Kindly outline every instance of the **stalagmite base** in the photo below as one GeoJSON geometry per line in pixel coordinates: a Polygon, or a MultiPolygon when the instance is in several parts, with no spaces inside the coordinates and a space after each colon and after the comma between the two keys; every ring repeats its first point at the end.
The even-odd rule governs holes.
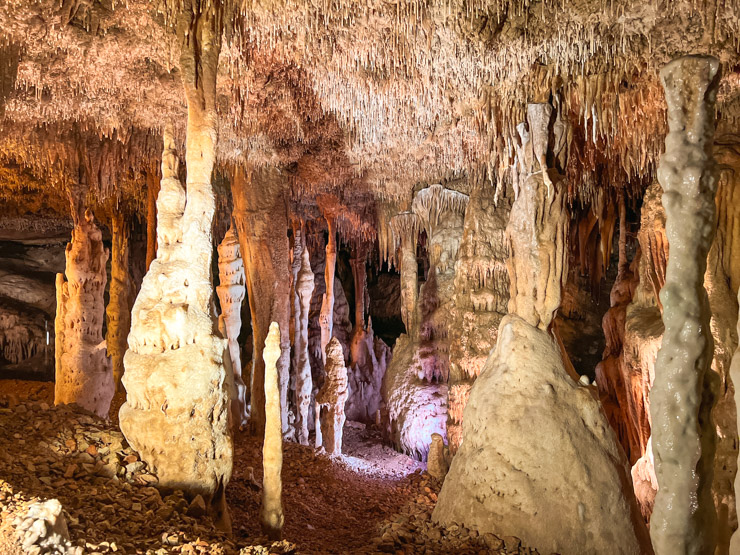
{"type": "Polygon", "coordinates": [[[314,275],[310,265],[310,256],[305,244],[301,254],[301,264],[297,275],[295,288],[298,299],[299,312],[295,316],[296,333],[295,352],[295,383],[297,412],[296,421],[297,438],[299,443],[303,445],[308,445],[309,423],[309,409],[313,385],[308,347],[308,318],[310,307],[310,303],[314,287],[314,275]]]}
{"type": "Polygon", "coordinates": [[[280,540],[284,519],[282,504],[282,482],[281,478],[282,462],[282,432],[280,398],[277,362],[281,355],[280,328],[276,322],[271,322],[264,346],[263,355],[265,366],[264,390],[266,399],[265,408],[266,419],[263,449],[263,486],[260,516],[262,531],[272,540],[280,540]]]}
{"type": "Polygon", "coordinates": [[[712,358],[713,340],[710,331],[710,309],[703,283],[707,256],[715,233],[717,172],[712,153],[714,129],[714,106],[718,85],[718,62],[715,58],[688,56],[673,61],[660,71],[668,106],[669,133],[666,139],[666,149],[658,170],[658,178],[664,190],[663,203],[666,214],[666,233],[670,247],[665,284],[661,292],[665,332],[656,363],[655,381],[651,391],[652,445],[659,488],[651,521],[651,535],[654,548],[659,555],[681,553],[712,553],[715,545],[716,513],[711,495],[712,469],[716,438],[711,416],[716,394],[709,370],[712,358]]]}
{"type": "Polygon", "coordinates": [[[327,453],[333,455],[341,455],[343,430],[345,419],[345,406],[348,396],[348,384],[347,369],[344,364],[342,347],[337,338],[332,338],[327,347],[325,370],[326,375],[324,383],[316,396],[315,406],[316,424],[316,448],[321,447],[324,443],[327,453]]]}

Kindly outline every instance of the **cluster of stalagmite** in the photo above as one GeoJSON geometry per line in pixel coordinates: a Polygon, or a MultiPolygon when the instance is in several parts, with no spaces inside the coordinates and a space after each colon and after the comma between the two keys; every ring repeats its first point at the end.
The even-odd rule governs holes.
{"type": "Polygon", "coordinates": [[[425,460],[434,432],[446,438],[447,406],[449,371],[449,330],[454,298],[455,263],[462,236],[468,196],[457,191],[435,184],[421,190],[414,196],[411,213],[401,213],[390,221],[397,244],[400,244],[402,313],[408,331],[397,340],[383,383],[383,396],[388,412],[390,436],[396,448],[419,459],[425,460]],[[429,269],[422,287],[417,287],[416,239],[421,228],[426,234],[429,269]]]}
{"type": "Polygon", "coordinates": [[[219,284],[216,289],[220,303],[224,328],[228,342],[228,349],[233,372],[236,398],[232,402],[232,415],[237,426],[242,427],[247,424],[247,387],[242,377],[242,368],[240,350],[238,341],[241,328],[241,307],[246,293],[244,267],[240,253],[238,240],[234,230],[231,226],[217,249],[218,254],[219,284]]]}
{"type": "Polygon", "coordinates": [[[233,374],[224,365],[228,341],[216,334],[213,310],[212,255],[212,225],[215,209],[215,199],[211,181],[215,152],[217,62],[221,46],[222,5],[193,3],[185,7],[178,17],[178,33],[183,42],[181,58],[182,77],[188,104],[186,145],[187,193],[178,179],[178,164],[172,132],[165,130],[161,187],[158,198],[157,255],[148,270],[133,308],[129,347],[124,358],[125,371],[123,382],[128,395],[119,415],[121,429],[129,443],[156,474],[162,487],[181,489],[191,496],[201,495],[220,528],[230,530],[230,520],[225,500],[225,488],[231,476],[233,452],[229,418],[233,374]]]}
{"type": "Polygon", "coordinates": [[[262,452],[263,462],[263,477],[262,500],[260,515],[262,530],[271,540],[280,540],[284,518],[282,503],[282,444],[283,438],[281,409],[280,405],[279,374],[277,363],[282,354],[281,343],[281,331],[277,322],[271,322],[262,353],[265,366],[264,388],[265,400],[265,419],[264,440],[262,452]]]}
{"type": "Polygon", "coordinates": [[[666,138],[666,149],[658,169],[658,178],[664,190],[662,201],[666,214],[666,233],[670,247],[665,283],[660,293],[665,331],[656,363],[655,379],[650,397],[653,435],[652,442],[657,480],[659,485],[651,521],[651,537],[656,553],[713,552],[716,544],[716,513],[711,494],[713,465],[716,437],[711,417],[716,394],[716,381],[710,371],[714,344],[710,329],[711,312],[704,284],[707,257],[715,234],[717,171],[712,152],[719,61],[706,57],[684,57],[670,63],[660,72],[666,96],[669,132],[666,138]]]}
{"type": "Polygon", "coordinates": [[[316,395],[315,402],[315,427],[316,439],[315,444],[317,448],[324,446],[327,452],[332,455],[341,455],[342,447],[343,428],[346,419],[345,412],[345,404],[349,395],[347,370],[345,366],[342,347],[337,338],[332,338],[327,346],[325,369],[325,381],[316,395]]]}
{"type": "MultiPolygon", "coordinates": [[[[509,267],[511,284],[510,313],[501,322],[496,346],[474,384],[464,411],[462,444],[454,457],[432,517],[443,524],[462,523],[481,532],[495,531],[520,537],[524,543],[543,552],[605,553],[640,553],[649,548],[647,532],[631,491],[624,486],[629,483],[628,467],[598,402],[589,387],[580,387],[568,374],[561,349],[550,327],[561,300],[561,293],[567,273],[566,245],[568,225],[564,188],[558,171],[545,165],[547,158],[558,158],[549,142],[552,108],[548,105],[529,105],[527,125],[521,127],[522,137],[532,137],[531,155],[526,163],[529,175],[520,181],[507,229],[510,250],[509,267]]],[[[523,144],[519,153],[527,152],[528,144],[523,144]]]]}
{"type": "Polygon", "coordinates": [[[71,241],[66,248],[66,282],[63,274],[56,274],[57,308],[55,323],[56,346],[55,404],[75,403],[103,417],[107,418],[115,387],[111,363],[106,353],[106,343],[103,338],[104,305],[104,294],[107,277],[106,266],[109,252],[103,245],[101,231],[95,224],[92,213],[88,211],[83,213],[73,210],[75,222],[71,241]]]}

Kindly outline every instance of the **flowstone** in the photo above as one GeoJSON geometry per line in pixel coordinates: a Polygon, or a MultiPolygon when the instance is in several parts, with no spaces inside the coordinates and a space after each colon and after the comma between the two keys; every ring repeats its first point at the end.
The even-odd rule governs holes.
{"type": "Polygon", "coordinates": [[[434,521],[447,525],[458,523],[477,530],[519,537],[523,543],[544,553],[613,554],[642,554],[650,551],[648,534],[629,488],[629,469],[598,403],[587,388],[580,387],[566,374],[557,345],[546,331],[535,328],[516,315],[508,315],[502,320],[497,344],[470,394],[463,423],[463,442],[452,462],[433,514],[434,521]]]}

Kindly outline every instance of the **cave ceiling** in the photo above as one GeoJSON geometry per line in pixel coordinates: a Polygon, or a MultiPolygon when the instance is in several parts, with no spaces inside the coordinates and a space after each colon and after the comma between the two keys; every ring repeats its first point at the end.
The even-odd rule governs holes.
{"type": "MultiPolygon", "coordinates": [[[[665,136],[665,105],[657,70],[674,57],[688,53],[709,53],[719,58],[723,75],[718,103],[720,134],[734,131],[740,111],[740,2],[734,0],[608,1],[596,0],[556,1],[224,0],[225,38],[220,58],[218,86],[218,171],[227,176],[235,164],[276,165],[292,180],[292,212],[306,218],[316,217],[327,203],[340,207],[339,233],[371,237],[376,213],[408,209],[415,185],[446,181],[464,190],[466,182],[484,178],[497,187],[509,181],[517,143],[516,125],[524,119],[527,102],[552,101],[569,122],[567,180],[570,199],[585,200],[611,187],[639,193],[652,178],[665,136]]],[[[96,205],[122,207],[141,213],[146,203],[146,173],[158,172],[163,127],[170,123],[183,146],[187,109],[179,69],[181,44],[175,29],[175,13],[194,0],[6,0],[0,4],[0,201],[7,205],[6,219],[65,212],[68,190],[81,187],[96,205]]]]}

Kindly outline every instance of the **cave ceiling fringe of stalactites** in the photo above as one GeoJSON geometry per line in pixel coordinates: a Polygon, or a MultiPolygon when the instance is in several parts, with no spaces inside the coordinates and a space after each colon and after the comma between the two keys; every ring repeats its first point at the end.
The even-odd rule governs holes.
{"type": "MultiPolygon", "coordinates": [[[[598,188],[628,188],[637,193],[654,170],[665,133],[665,105],[656,70],[678,54],[700,51],[718,57],[725,71],[718,98],[720,125],[735,123],[740,112],[740,3],[736,0],[638,2],[633,0],[444,0],[438,3],[425,0],[221,0],[225,22],[217,95],[219,118],[217,157],[219,164],[275,165],[285,169],[293,182],[294,211],[302,218],[316,217],[315,198],[332,193],[352,213],[337,222],[340,234],[355,229],[352,240],[371,241],[375,220],[410,207],[386,210],[383,204],[405,204],[415,184],[441,183],[447,175],[469,176],[483,166],[492,184],[509,181],[519,140],[516,125],[524,121],[527,102],[557,102],[568,126],[567,198],[587,202],[598,188]]],[[[44,135],[83,129],[89,137],[74,140],[120,142],[98,172],[102,196],[112,195],[105,187],[121,187],[131,173],[142,172],[138,150],[126,146],[138,136],[155,145],[150,161],[156,164],[163,125],[173,122],[178,143],[184,144],[185,105],[180,80],[179,54],[182,45],[173,27],[184,0],[91,0],[9,0],[0,5],[0,105],[4,154],[18,148],[9,161],[33,170],[43,181],[59,180],[48,167],[44,135]],[[123,174],[107,180],[105,164],[123,166],[123,174]]],[[[383,222],[377,228],[384,257],[390,253],[383,222]]]]}

